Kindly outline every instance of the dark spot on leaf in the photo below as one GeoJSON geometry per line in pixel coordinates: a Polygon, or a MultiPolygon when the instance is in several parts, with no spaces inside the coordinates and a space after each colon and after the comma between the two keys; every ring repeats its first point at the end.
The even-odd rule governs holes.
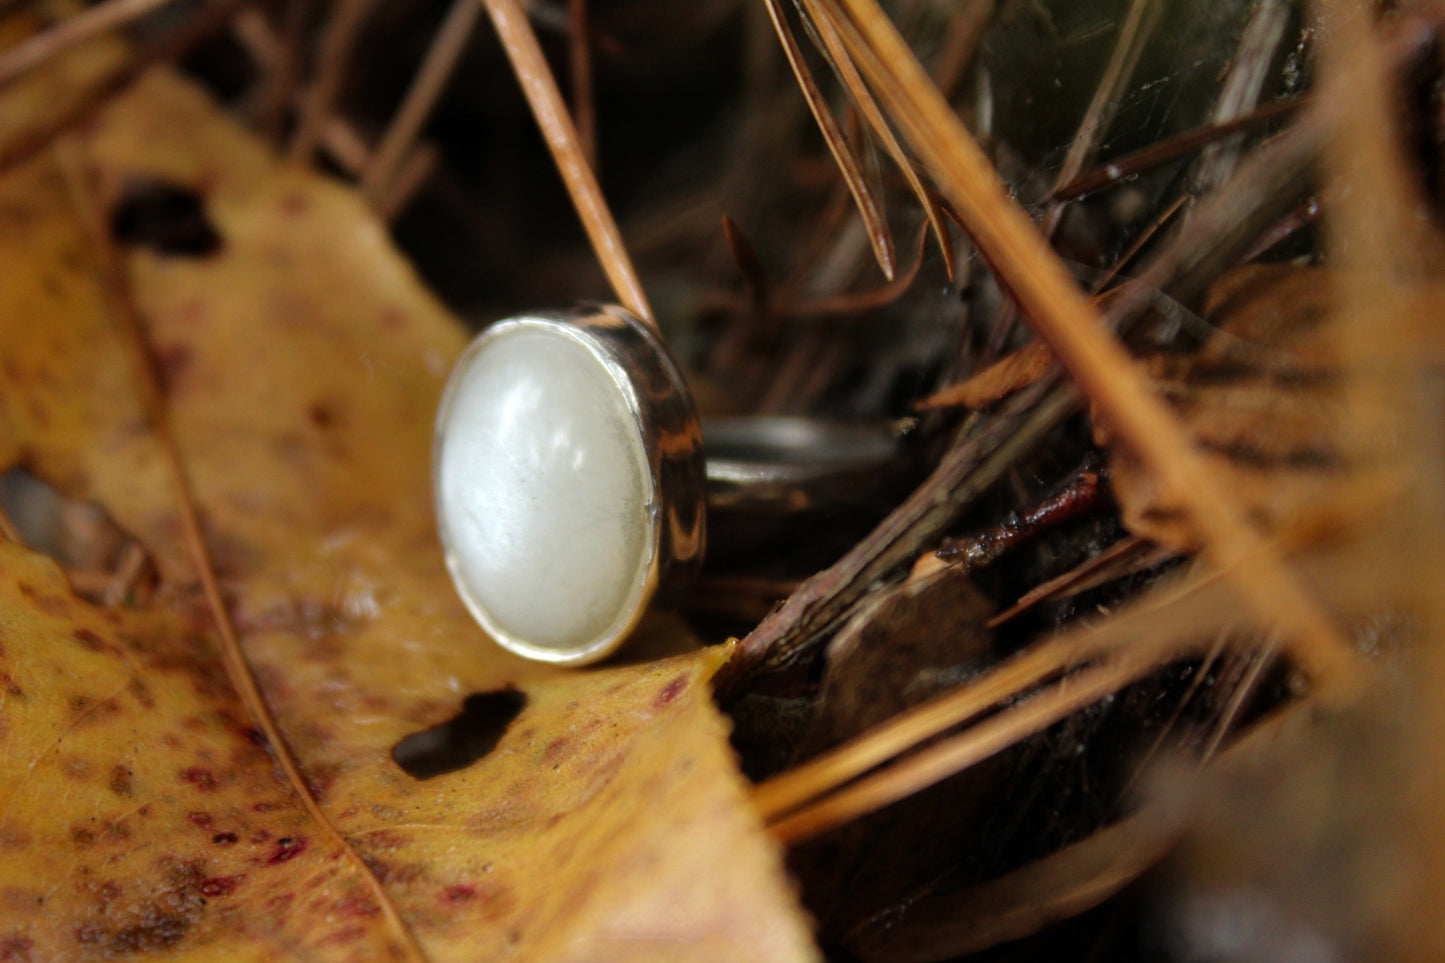
{"type": "Polygon", "coordinates": [[[220,877],[212,877],[201,881],[199,885],[200,893],[209,898],[213,898],[228,895],[234,891],[244,879],[244,874],[234,876],[220,877]]]}
{"type": "Polygon", "coordinates": [[[133,796],[132,775],[132,769],[122,765],[113,766],[111,777],[108,783],[109,790],[118,796],[129,797],[133,796]]]}
{"type": "Polygon", "coordinates": [[[208,828],[212,823],[212,817],[210,813],[202,811],[193,811],[188,813],[188,819],[195,825],[202,828],[208,828]]]}
{"type": "Polygon", "coordinates": [[[543,753],[543,764],[558,764],[571,754],[573,741],[566,737],[561,737],[550,742],[543,753]]]}
{"type": "Polygon", "coordinates": [[[324,942],[329,945],[342,945],[357,942],[366,936],[366,931],[363,927],[351,926],[334,931],[326,937],[324,942]]]}
{"type": "Polygon", "coordinates": [[[227,846],[235,844],[238,840],[237,834],[230,832],[216,833],[212,838],[213,844],[227,846]]]}
{"type": "Polygon", "coordinates": [[[204,910],[205,898],[199,891],[204,875],[198,863],[162,860],[167,870],[165,884],[153,892],[148,900],[119,914],[109,908],[102,919],[83,922],[74,930],[76,942],[96,948],[91,955],[109,959],[157,953],[175,946],[188,932],[195,918],[204,910]]]}
{"type": "Polygon", "coordinates": [[[155,347],[152,354],[156,372],[163,387],[169,392],[176,387],[192,364],[194,353],[191,347],[185,344],[174,344],[155,347]]]}
{"type": "MultiPolygon", "coordinates": [[[[62,597],[40,593],[36,588],[21,582],[18,587],[21,594],[38,610],[46,614],[59,617],[69,615],[69,606],[62,597]]],[[[21,534],[25,538],[25,533],[22,527],[21,534]]],[[[27,538],[27,544],[31,544],[27,538]]]]}
{"type": "Polygon", "coordinates": [[[21,828],[14,826],[2,826],[0,830],[0,849],[11,850],[19,850],[28,847],[31,841],[31,835],[21,828]]]}
{"type": "Polygon", "coordinates": [[[660,708],[670,703],[680,694],[684,691],[687,685],[686,675],[680,675],[668,683],[659,693],[653,702],[654,707],[660,708]]]}
{"type": "Polygon", "coordinates": [[[310,205],[308,200],[304,195],[297,193],[292,193],[285,196],[281,202],[281,209],[284,215],[292,217],[299,216],[307,212],[310,205]]]}
{"type": "Polygon", "coordinates": [[[509,687],[501,690],[470,695],[464,701],[462,710],[457,716],[432,728],[406,736],[393,747],[392,756],[398,765],[415,779],[426,779],[465,768],[492,751],[528,702],[525,693],[509,687]]]}
{"type": "Polygon", "coordinates": [[[380,909],[376,902],[364,895],[352,895],[338,902],[335,906],[332,915],[339,917],[354,917],[369,918],[379,915],[380,909]]]}
{"type": "Polygon", "coordinates": [[[81,757],[72,756],[63,760],[60,767],[63,774],[72,779],[83,780],[90,778],[94,773],[94,768],[89,761],[81,757]]]}
{"type": "Polygon", "coordinates": [[[160,180],[146,180],[131,184],[111,215],[111,231],[116,240],[124,244],[148,248],[160,254],[182,257],[210,257],[221,249],[222,239],[207,218],[201,196],[185,186],[160,180]]]}
{"type": "Polygon", "coordinates": [[[336,422],[336,414],[332,407],[322,402],[316,402],[309,406],[307,413],[309,419],[317,428],[325,430],[333,426],[336,422]]]}
{"type": "Polygon", "coordinates": [[[268,864],[274,865],[288,861],[306,850],[308,843],[305,837],[282,837],[277,842],[274,850],[267,860],[268,864]]]}
{"type": "Polygon", "coordinates": [[[117,931],[110,942],[110,951],[116,955],[155,952],[171,947],[183,938],[189,926],[187,919],[171,916],[154,916],[145,923],[117,931]]]}
{"type": "Polygon", "coordinates": [[[471,901],[477,896],[475,887],[468,885],[454,885],[444,889],[443,896],[444,902],[455,905],[471,901]]]}
{"type": "Polygon", "coordinates": [[[193,784],[200,790],[204,792],[215,791],[218,787],[217,780],[210,770],[200,767],[191,767],[181,771],[179,778],[183,781],[193,784]]]}
{"type": "Polygon", "coordinates": [[[73,635],[84,647],[94,652],[103,652],[113,648],[101,638],[101,637],[90,629],[79,628],[74,630],[73,635]]]}
{"type": "Polygon", "coordinates": [[[70,707],[80,718],[76,723],[83,725],[92,725],[100,722],[120,711],[119,702],[114,698],[99,699],[85,694],[75,694],[70,697],[70,707]]]}
{"type": "Polygon", "coordinates": [[[85,847],[94,843],[95,839],[94,833],[86,827],[72,827],[71,832],[71,838],[73,843],[80,847],[85,847]]]}
{"type": "Polygon", "coordinates": [[[139,677],[133,677],[128,684],[127,688],[141,706],[148,709],[155,707],[155,701],[145,681],[139,677]]]}
{"type": "Polygon", "coordinates": [[[0,940],[0,961],[7,963],[28,963],[32,960],[31,951],[34,943],[27,937],[7,937],[0,940]]]}

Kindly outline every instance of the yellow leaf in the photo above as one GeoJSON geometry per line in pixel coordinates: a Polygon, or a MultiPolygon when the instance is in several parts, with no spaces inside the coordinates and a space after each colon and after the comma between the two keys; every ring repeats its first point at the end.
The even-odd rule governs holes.
{"type": "MultiPolygon", "coordinates": [[[[668,620],[652,623],[642,647],[681,654],[586,672],[524,664],[486,640],[452,592],[434,535],[429,486],[431,421],[443,378],[465,335],[391,248],[384,229],[349,190],[275,160],[183,80],[155,70],[72,136],[107,210],[158,181],[196,193],[221,245],[212,255],[181,256],[134,248],[126,266],[163,382],[174,434],[242,646],[325,814],[366,862],[428,957],[435,959],[804,959],[815,954],[776,853],[749,807],[706,682],[723,659],[668,620]],[[456,716],[466,695],[513,687],[527,703],[492,751],[471,766],[422,781],[392,760],[397,741],[456,716]]],[[[161,589],[143,608],[101,608],[79,599],[51,560],[0,541],[0,763],[0,956],[80,960],[165,951],[168,959],[380,959],[400,952],[354,862],[323,840],[272,763],[222,669],[214,623],[197,588],[198,570],[183,541],[179,496],[143,407],[126,332],[116,323],[53,152],[0,176],[0,344],[0,470],[21,463],[68,495],[96,501],[152,555],[161,589]]],[[[0,117],[26,113],[27,84],[0,97],[0,117]]]]}

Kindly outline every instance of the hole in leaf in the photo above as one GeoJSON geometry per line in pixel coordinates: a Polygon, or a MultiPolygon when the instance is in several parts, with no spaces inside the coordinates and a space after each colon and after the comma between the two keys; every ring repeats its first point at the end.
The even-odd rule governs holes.
{"type": "Polygon", "coordinates": [[[207,218],[201,196],[191,189],[175,183],[146,179],[129,186],[111,216],[111,232],[117,241],[124,244],[149,248],[161,254],[185,257],[203,258],[216,254],[222,246],[222,239],[207,218]]]}
{"type": "Polygon", "coordinates": [[[465,699],[461,712],[455,717],[432,728],[406,736],[393,747],[392,755],[397,764],[410,775],[420,781],[467,767],[492,751],[527,703],[527,696],[518,690],[506,689],[470,695],[465,699]]]}
{"type": "Polygon", "coordinates": [[[109,606],[144,604],[155,587],[156,569],[143,547],[113,521],[106,511],[97,504],[68,497],[21,467],[0,474],[0,533],[31,549],[48,555],[64,569],[76,593],[94,603],[109,606]]]}

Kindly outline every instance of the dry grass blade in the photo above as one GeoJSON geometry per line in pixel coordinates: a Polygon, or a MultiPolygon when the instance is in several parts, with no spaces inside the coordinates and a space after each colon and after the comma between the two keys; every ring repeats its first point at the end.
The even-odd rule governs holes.
{"type": "Polygon", "coordinates": [[[360,31],[377,0],[340,0],[327,26],[320,45],[316,76],[304,99],[304,105],[297,128],[287,152],[288,159],[295,163],[309,164],[322,136],[323,128],[338,96],[360,31]]]}
{"type": "Polygon", "coordinates": [[[1187,813],[1180,808],[1153,802],[1147,808],[1058,851],[1000,877],[959,892],[926,894],[891,913],[866,921],[843,938],[846,946],[862,960],[895,963],[931,963],[942,958],[962,957],[1037,932],[1042,927],[1094,907],[1130,883],[1165,856],[1179,839],[1187,813]]]}
{"type": "MultiPolygon", "coordinates": [[[[1121,26],[1111,54],[1055,180],[1055,187],[1074,178],[1097,153],[1099,145],[1119,107],[1119,97],[1134,72],[1160,8],[1155,0],[1133,0],[1121,26]]],[[[998,356],[1011,335],[1018,319],[1018,302],[1009,299],[997,317],[982,356],[990,360],[998,356]]],[[[1056,200],[1047,209],[1040,223],[1040,230],[1046,240],[1052,240],[1062,222],[1067,205],[1056,200]]]]}
{"type": "Polygon", "coordinates": [[[50,29],[33,37],[0,55],[0,89],[54,57],[91,38],[129,23],[174,0],[106,0],[99,4],[63,20],[50,29]]]}
{"type": "Polygon", "coordinates": [[[360,183],[361,192],[371,202],[378,205],[397,175],[398,169],[455,68],[480,12],[478,0],[454,0],[403,100],[364,171],[360,183]]]}
{"type": "MultiPolygon", "coordinates": [[[[925,187],[911,160],[906,154],[852,61],[838,34],[827,21],[813,18],[812,22],[829,60],[863,116],[903,175],[923,209],[940,248],[948,276],[952,280],[954,267],[953,245],[940,206],[925,187]]],[[[817,0],[804,0],[805,8],[811,9],[817,0]]]]}
{"type": "Polygon", "coordinates": [[[941,91],[951,93],[962,79],[967,68],[973,61],[974,55],[995,12],[995,0],[974,0],[957,11],[952,18],[933,69],[934,80],[941,91]]]}
{"type": "Polygon", "coordinates": [[[768,313],[771,300],[771,286],[766,270],[747,236],[731,217],[723,214],[722,227],[725,241],[739,270],[753,315],[760,318],[768,313]]]}
{"type": "Polygon", "coordinates": [[[1072,666],[1077,654],[1060,645],[1044,643],[987,673],[966,687],[901,714],[857,740],[760,784],[753,792],[753,802],[765,822],[777,820],[833,786],[842,784],[933,736],[987,710],[1001,700],[1038,684],[1072,666]]]}
{"type": "MultiPolygon", "coordinates": [[[[301,66],[303,40],[315,0],[291,0],[285,6],[279,36],[275,42],[275,52],[268,62],[258,65],[263,70],[254,97],[254,114],[258,128],[271,143],[279,145],[282,141],[286,120],[295,97],[301,66]]],[[[269,32],[265,19],[258,14],[255,22],[269,32]]],[[[242,25],[238,17],[238,27],[242,25]]]]}
{"type": "MultiPolygon", "coordinates": [[[[1071,145],[1057,176],[1056,184],[1064,184],[1074,179],[1096,153],[1102,136],[1106,131],[1119,107],[1119,95],[1136,67],[1150,29],[1158,14],[1160,5],[1154,0],[1135,0],[1130,6],[1104,74],[1096,87],[1078,132],[1071,145]]],[[[1060,219],[1061,208],[1054,207],[1045,222],[1044,233],[1051,236],[1060,219]]]]}
{"type": "Polygon", "coordinates": [[[555,160],[595,252],[621,304],[655,329],[654,317],[614,219],[600,189],[558,87],[524,11],[515,0],[483,0],[534,115],[555,160]]]}
{"type": "Polygon", "coordinates": [[[391,222],[401,212],[434,172],[439,161],[439,154],[431,145],[423,144],[418,146],[408,154],[388,187],[377,199],[377,211],[384,221],[391,222]]]}
{"type": "Polygon", "coordinates": [[[404,957],[420,962],[427,958],[371,868],[323,813],[274,717],[247,662],[219,584],[211,551],[203,533],[193,488],[173,432],[157,370],[153,364],[154,351],[134,301],[124,263],[105,224],[98,198],[94,195],[81,149],[73,143],[61,142],[56,153],[80,223],[92,249],[108,304],[131,352],[137,389],[151,429],[158,439],[176,494],[181,521],[207,606],[221,640],[221,654],[228,678],[257,725],[286,781],[324,838],[341,849],[370,893],[404,957]]]}
{"type": "Polygon", "coordinates": [[[1259,127],[1295,112],[1307,103],[1306,97],[1293,97],[1271,103],[1244,116],[1194,129],[1112,160],[1104,166],[1085,171],[1056,187],[1051,197],[1055,200],[1074,199],[1128,179],[1133,176],[1188,156],[1224,138],[1259,127]]]}
{"type": "Polygon", "coordinates": [[[917,248],[912,265],[908,270],[891,281],[873,290],[849,293],[802,302],[786,308],[781,312],[796,318],[810,318],[834,315],[853,315],[889,304],[907,292],[920,273],[927,249],[928,229],[926,225],[919,233],[917,248]]]}
{"type": "Polygon", "coordinates": [[[597,160],[596,141],[596,118],[591,59],[591,34],[587,0],[568,0],[569,22],[569,64],[572,87],[573,112],[575,116],[579,139],[586,156],[595,169],[597,160]]]}
{"type": "Polygon", "coordinates": [[[771,824],[769,829],[783,844],[794,844],[845,824],[940,781],[1040,731],[1151,672],[1159,663],[1150,659],[1136,657],[1084,670],[1062,681],[1052,689],[973,726],[961,734],[920,751],[887,768],[856,781],[771,824]]]}
{"type": "Polygon", "coordinates": [[[806,101],[852,196],[862,219],[876,259],[886,278],[891,281],[895,275],[895,253],[881,205],[868,185],[862,164],[848,143],[804,59],[779,0],[764,0],[773,25],[806,101]]]}
{"type": "Polygon", "coordinates": [[[874,0],[841,0],[850,17],[835,9],[829,14],[916,152],[935,170],[941,187],[1041,337],[1049,345],[1081,389],[1163,484],[1180,498],[1201,535],[1208,539],[1206,554],[1241,586],[1242,593],[1261,615],[1287,633],[1295,657],[1322,688],[1350,689],[1360,676],[1360,662],[1336,628],[1279,557],[1241,515],[1166,404],[1153,394],[1123,346],[1110,334],[1024,212],[1013,202],[989,162],[874,0]]]}

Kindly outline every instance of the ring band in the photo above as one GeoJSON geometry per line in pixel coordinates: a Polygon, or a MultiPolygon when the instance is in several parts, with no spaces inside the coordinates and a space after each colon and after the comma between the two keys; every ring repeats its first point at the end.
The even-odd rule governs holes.
{"type": "Polygon", "coordinates": [[[494,323],[475,339],[455,365],[438,410],[433,458],[434,493],[440,538],[452,579],[472,615],[499,644],[526,658],[573,665],[597,661],[617,650],[652,603],[678,603],[701,567],[706,540],[707,511],[770,515],[847,505],[863,479],[897,450],[889,432],[797,418],[723,419],[706,425],[713,458],[703,460],[704,434],[686,383],[653,330],[617,306],[586,304],[572,308],[535,312],[494,323]]]}

